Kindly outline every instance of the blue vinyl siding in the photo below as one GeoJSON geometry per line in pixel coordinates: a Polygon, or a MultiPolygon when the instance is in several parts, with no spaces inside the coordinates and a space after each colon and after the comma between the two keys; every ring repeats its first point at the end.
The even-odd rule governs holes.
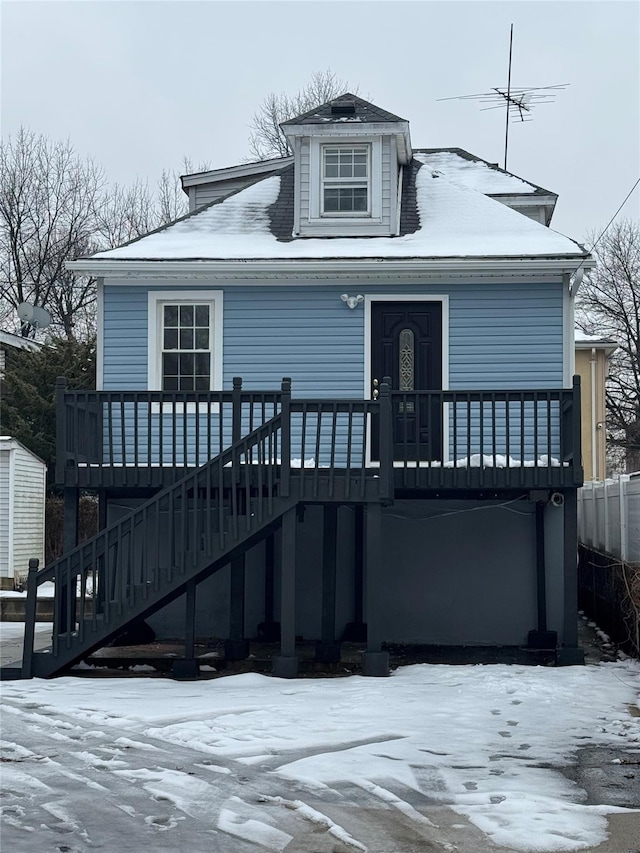
{"type": "MultiPolygon", "coordinates": [[[[449,386],[453,389],[562,387],[562,282],[535,283],[392,285],[359,283],[313,283],[287,286],[223,285],[218,282],[210,287],[188,283],[188,289],[224,289],[224,388],[230,388],[233,375],[242,376],[246,388],[276,388],[284,376],[292,376],[294,397],[363,397],[364,388],[364,313],[362,305],[351,311],[340,300],[340,293],[449,294],[449,386]]],[[[162,284],[104,286],[104,389],[144,389],[147,385],[147,290],[180,289],[178,282],[162,284]]]]}
{"type": "MultiPolygon", "coordinates": [[[[428,284],[369,284],[362,280],[351,283],[302,283],[298,285],[238,285],[182,283],[104,284],[104,390],[134,390],[147,388],[147,294],[149,290],[224,290],[223,387],[230,390],[233,376],[242,376],[245,390],[278,389],[283,376],[291,377],[293,398],[362,398],[364,394],[364,306],[351,310],[340,300],[340,293],[423,295],[449,295],[449,389],[526,389],[563,387],[563,300],[561,280],[531,284],[510,282],[428,284]]],[[[457,424],[460,439],[458,457],[466,455],[466,412],[459,411],[457,424]]],[[[472,453],[479,452],[479,421],[472,413],[472,453]]],[[[498,426],[497,452],[505,453],[505,422],[498,426]]],[[[188,437],[187,458],[196,458],[192,438],[188,437]]],[[[553,428],[552,454],[558,453],[557,430],[553,428]]],[[[449,416],[449,442],[453,444],[453,415],[449,416]]],[[[517,459],[521,456],[514,440],[510,454],[517,459]]],[[[186,444],[182,432],[175,437],[177,447],[186,444]]],[[[148,436],[139,432],[138,441],[147,446],[148,436]]],[[[540,434],[538,447],[547,447],[547,439],[540,434]]],[[[525,457],[533,458],[533,448],[529,444],[525,457]]],[[[299,432],[294,428],[294,455],[299,432]]],[[[490,441],[485,440],[484,453],[490,452],[490,441]]],[[[528,404],[527,423],[534,404],[528,404]]],[[[512,431],[518,420],[513,413],[512,431]]],[[[559,418],[553,413],[554,427],[559,418]]]]}

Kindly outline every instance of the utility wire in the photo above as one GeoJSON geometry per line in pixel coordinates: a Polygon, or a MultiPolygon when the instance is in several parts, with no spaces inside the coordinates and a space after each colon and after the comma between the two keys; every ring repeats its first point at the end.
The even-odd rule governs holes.
{"type": "MultiPolygon", "coordinates": [[[[588,249],[589,253],[592,253],[598,245],[617,216],[640,183],[640,178],[638,178],[625,198],[607,224],[593,245],[588,249]]],[[[586,259],[584,259],[574,272],[574,275],[584,264],[586,259]]]]}

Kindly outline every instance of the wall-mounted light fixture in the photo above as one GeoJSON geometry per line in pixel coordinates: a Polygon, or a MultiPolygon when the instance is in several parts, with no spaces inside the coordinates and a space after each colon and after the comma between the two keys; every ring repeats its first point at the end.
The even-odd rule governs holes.
{"type": "Polygon", "coordinates": [[[355,296],[350,296],[344,292],[340,298],[350,309],[354,309],[358,305],[364,301],[364,297],[359,294],[355,296]]]}

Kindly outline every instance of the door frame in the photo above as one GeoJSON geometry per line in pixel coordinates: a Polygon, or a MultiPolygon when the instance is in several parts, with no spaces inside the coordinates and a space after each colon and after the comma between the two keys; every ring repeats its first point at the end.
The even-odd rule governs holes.
{"type": "MultiPolygon", "coordinates": [[[[442,349],[441,358],[442,380],[442,390],[449,390],[449,294],[414,294],[404,293],[365,294],[364,302],[364,399],[371,399],[371,355],[372,341],[371,324],[372,302],[440,302],[442,317],[442,349]]],[[[449,428],[448,406],[443,409],[442,462],[449,459],[449,428]]],[[[371,430],[369,422],[367,428],[367,454],[366,463],[367,467],[379,467],[379,462],[370,459],[371,442],[371,430]]],[[[415,466],[416,462],[396,462],[395,466],[415,466]]]]}

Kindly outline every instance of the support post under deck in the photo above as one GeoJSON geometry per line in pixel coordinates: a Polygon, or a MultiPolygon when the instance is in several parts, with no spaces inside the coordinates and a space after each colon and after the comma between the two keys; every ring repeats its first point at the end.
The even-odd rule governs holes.
{"type": "Polygon", "coordinates": [[[245,626],[245,578],[246,574],[245,555],[243,554],[232,559],[230,566],[230,628],[229,637],[225,642],[225,659],[230,661],[243,660],[249,656],[249,642],[244,638],[245,626]]]}
{"type": "MultiPolygon", "coordinates": [[[[76,547],[78,543],[79,519],[79,489],[71,487],[64,487],[63,552],[67,553],[76,547]]],[[[75,631],[76,615],[76,594],[69,594],[66,578],[63,577],[60,586],[60,590],[56,589],[56,596],[59,596],[59,606],[60,624],[55,627],[56,632],[63,633],[75,631]]]]}
{"type": "Polygon", "coordinates": [[[296,537],[297,509],[292,507],[283,517],[282,524],[281,559],[281,581],[280,585],[281,607],[281,637],[280,654],[273,657],[273,675],[278,677],[295,678],[298,673],[298,660],[296,655],[295,636],[295,625],[296,537]]]}
{"type": "Polygon", "coordinates": [[[381,506],[377,503],[367,504],[365,568],[365,597],[367,628],[367,650],[363,656],[363,676],[389,676],[389,653],[382,650],[380,583],[383,567],[381,525],[382,519],[381,506]]]}
{"type": "Polygon", "coordinates": [[[197,678],[199,671],[198,661],[195,657],[195,632],[196,610],[196,582],[192,580],[186,585],[185,604],[185,643],[184,658],[173,661],[172,676],[178,680],[191,680],[197,678]]]}
{"type": "Polygon", "coordinates": [[[259,627],[259,637],[266,642],[277,642],[280,638],[280,625],[274,621],[274,592],[275,570],[275,539],[273,533],[266,537],[264,545],[265,578],[264,583],[264,621],[259,627]]]}
{"type": "Polygon", "coordinates": [[[563,640],[562,647],[557,650],[556,659],[557,665],[575,665],[584,664],[584,651],[578,645],[578,573],[577,502],[577,490],[573,489],[565,492],[563,509],[564,513],[563,529],[564,539],[564,600],[563,623],[563,640]]]}
{"type": "Polygon", "coordinates": [[[340,644],[336,639],[336,587],[337,565],[337,505],[332,504],[323,506],[322,580],[322,605],[321,628],[321,641],[316,644],[315,660],[324,663],[337,663],[340,659],[340,644]]]}
{"type": "Polygon", "coordinates": [[[547,630],[547,623],[546,561],[545,556],[545,507],[546,501],[538,500],[535,504],[535,543],[536,565],[537,613],[537,630],[528,631],[528,645],[529,649],[546,650],[554,650],[557,645],[557,632],[547,630]]]}

